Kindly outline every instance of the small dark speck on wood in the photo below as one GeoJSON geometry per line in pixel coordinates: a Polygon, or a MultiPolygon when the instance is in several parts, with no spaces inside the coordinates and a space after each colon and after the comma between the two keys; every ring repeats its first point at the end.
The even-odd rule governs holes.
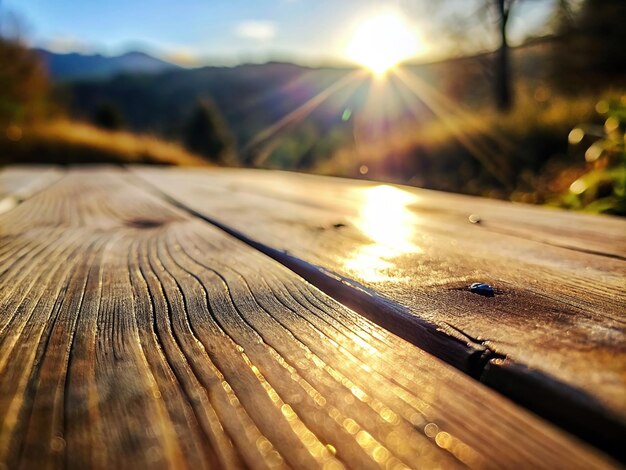
{"type": "Polygon", "coordinates": [[[469,286],[470,292],[484,296],[493,297],[495,293],[494,289],[491,285],[483,283],[474,283],[469,286]]]}
{"type": "Polygon", "coordinates": [[[158,226],[164,225],[162,221],[148,219],[138,218],[128,222],[129,226],[141,229],[146,229],[160,227],[158,226]]]}
{"type": "Polygon", "coordinates": [[[341,222],[339,223],[332,224],[332,226],[316,226],[315,229],[317,231],[323,231],[331,229],[331,227],[335,229],[339,229],[344,227],[347,225],[341,222]]]}

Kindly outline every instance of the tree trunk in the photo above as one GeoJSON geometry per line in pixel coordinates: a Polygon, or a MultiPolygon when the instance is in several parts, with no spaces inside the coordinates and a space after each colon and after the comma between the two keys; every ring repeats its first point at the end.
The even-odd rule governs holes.
{"type": "Polygon", "coordinates": [[[509,7],[507,7],[505,0],[496,0],[498,9],[498,13],[500,40],[500,46],[495,61],[495,95],[497,108],[503,111],[507,111],[512,107],[513,99],[511,86],[509,48],[506,30],[509,12],[509,7]]]}

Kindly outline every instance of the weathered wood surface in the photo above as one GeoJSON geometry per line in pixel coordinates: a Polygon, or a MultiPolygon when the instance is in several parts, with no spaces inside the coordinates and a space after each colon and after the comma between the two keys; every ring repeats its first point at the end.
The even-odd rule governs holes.
{"type": "Polygon", "coordinates": [[[312,468],[491,467],[600,468],[615,465],[610,459],[524,410],[470,378],[351,311],[267,256],[141,188],[133,177],[121,170],[74,170],[0,216],[0,463],[9,468],[51,468],[276,467],[312,468]]]}
{"type": "MultiPolygon", "coordinates": [[[[477,225],[487,231],[500,231],[511,235],[607,256],[626,258],[626,237],[624,233],[624,221],[620,219],[539,207],[502,201],[392,185],[409,192],[411,196],[399,196],[394,204],[406,204],[417,215],[427,216],[444,221],[467,221],[469,215],[475,214],[481,216],[481,223],[477,225]]],[[[267,198],[284,200],[314,207],[328,208],[329,204],[338,209],[360,207],[373,193],[358,190],[381,186],[372,182],[361,180],[351,180],[274,171],[248,170],[192,170],[178,169],[171,173],[201,178],[219,175],[218,181],[211,180],[215,188],[230,189],[242,193],[248,193],[267,198]]]]}
{"type": "MultiPolygon", "coordinates": [[[[322,288],[337,289],[329,279],[339,274],[342,284],[351,283],[355,299],[367,288],[369,297],[385,296],[370,317],[405,338],[408,323],[388,319],[397,313],[384,310],[386,298],[406,307],[411,315],[429,321],[496,358],[477,372],[456,358],[447,357],[440,344],[425,344],[431,338],[407,338],[468,372],[509,396],[624,457],[626,427],[626,220],[569,213],[401,187],[277,172],[247,171],[135,170],[135,174],[190,209],[276,251],[270,253],[322,288]],[[466,288],[475,281],[495,285],[496,295],[491,298],[473,294],[466,288]],[[469,223],[471,213],[482,217],[479,224],[469,223]],[[303,268],[294,258],[311,263],[303,268]]],[[[359,304],[347,294],[340,300],[358,310],[359,304]]]]}
{"type": "Polygon", "coordinates": [[[24,199],[35,193],[62,176],[62,172],[58,169],[51,167],[22,166],[24,167],[15,166],[4,169],[0,173],[0,214],[10,210],[20,203],[24,199]]]}

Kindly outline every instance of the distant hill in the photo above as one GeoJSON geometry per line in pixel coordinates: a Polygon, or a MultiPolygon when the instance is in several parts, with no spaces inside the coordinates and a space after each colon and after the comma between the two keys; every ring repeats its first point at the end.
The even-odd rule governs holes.
{"type": "MultiPolygon", "coordinates": [[[[178,137],[187,118],[198,100],[207,97],[213,99],[231,127],[239,144],[244,144],[255,135],[338,81],[353,70],[324,68],[316,69],[285,63],[270,63],[255,65],[241,65],[234,67],[209,67],[174,70],[148,75],[119,75],[107,80],[75,80],[62,85],[69,109],[76,118],[89,119],[102,103],[110,103],[119,108],[131,129],[140,132],[148,132],[167,137],[178,137]]],[[[344,102],[349,98],[344,91],[329,99],[331,106],[323,106],[314,113],[318,121],[331,128],[341,121],[341,113],[348,105],[344,102]]]]}
{"type": "Polygon", "coordinates": [[[117,56],[105,56],[98,54],[67,53],[67,54],[56,53],[42,49],[35,49],[45,64],[53,80],[61,81],[81,79],[98,79],[109,78],[121,73],[158,73],[182,68],[142,52],[130,52],[117,56]]]}
{"type": "MultiPolygon", "coordinates": [[[[60,88],[72,117],[89,121],[103,104],[112,105],[120,111],[130,130],[158,135],[169,139],[180,140],[185,124],[198,100],[211,97],[231,129],[240,150],[258,150],[257,140],[275,136],[292,146],[279,156],[275,151],[272,162],[287,167],[290,159],[298,158],[303,152],[325,154],[352,135],[350,119],[366,101],[371,83],[367,81],[351,86],[341,87],[324,99],[327,89],[335,86],[354,72],[354,68],[328,67],[315,68],[287,63],[271,62],[264,64],[247,64],[230,67],[209,66],[191,69],[175,68],[152,74],[124,74],[105,79],[84,78],[64,81],[60,88]],[[324,104],[316,108],[306,104],[321,98],[324,104]]],[[[448,60],[435,63],[407,65],[407,70],[453,101],[480,108],[491,102],[490,53],[476,56],[448,60]]],[[[511,51],[515,78],[537,83],[547,78],[550,53],[550,43],[540,43],[511,51]]],[[[433,112],[392,76],[386,106],[393,110],[395,120],[426,121],[433,117],[433,112]]],[[[312,157],[306,156],[301,164],[305,165],[312,157]]]]}

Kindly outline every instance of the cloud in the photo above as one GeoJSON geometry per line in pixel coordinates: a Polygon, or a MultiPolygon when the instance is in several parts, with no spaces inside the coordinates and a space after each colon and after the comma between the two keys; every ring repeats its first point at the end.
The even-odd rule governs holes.
{"type": "Polygon", "coordinates": [[[241,38],[257,40],[269,40],[275,37],[276,33],[276,28],[274,23],[267,21],[249,20],[247,21],[243,21],[236,25],[235,30],[235,34],[241,38]]]}

